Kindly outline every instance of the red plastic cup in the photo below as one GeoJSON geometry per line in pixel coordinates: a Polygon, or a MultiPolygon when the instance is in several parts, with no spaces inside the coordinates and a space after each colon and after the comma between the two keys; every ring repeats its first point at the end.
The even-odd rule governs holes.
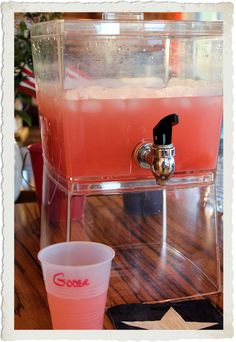
{"type": "MultiPolygon", "coordinates": [[[[37,200],[40,209],[42,204],[43,168],[43,164],[42,143],[34,143],[36,144],[29,145],[28,148],[30,155],[32,166],[35,183],[37,200]]],[[[50,220],[56,222],[63,222],[67,220],[67,207],[68,197],[59,189],[55,191],[54,198],[50,215],[50,220]]],[[[73,196],[71,200],[71,220],[76,220],[81,219],[84,211],[85,203],[85,196],[73,196]]],[[[50,191],[54,191],[56,185],[52,184],[50,191]]]]}
{"type": "Polygon", "coordinates": [[[41,208],[42,200],[42,189],[43,169],[43,164],[42,147],[41,143],[34,143],[36,144],[29,145],[28,148],[30,155],[32,166],[35,183],[37,200],[40,208],[41,208]]]}

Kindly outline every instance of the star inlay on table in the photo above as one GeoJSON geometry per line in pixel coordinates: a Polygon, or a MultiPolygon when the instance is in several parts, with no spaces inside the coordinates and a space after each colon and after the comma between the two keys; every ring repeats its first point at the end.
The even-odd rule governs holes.
{"type": "Polygon", "coordinates": [[[216,324],[218,324],[217,322],[213,323],[214,322],[194,322],[186,321],[171,307],[160,320],[148,321],[133,321],[135,322],[122,321],[124,324],[135,327],[151,330],[159,330],[163,329],[170,330],[198,330],[202,329],[207,328],[216,324]]]}
{"type": "Polygon", "coordinates": [[[164,303],[141,303],[125,304],[111,307],[107,309],[109,315],[115,328],[118,329],[132,330],[134,329],[138,330],[142,329],[149,330],[223,330],[223,316],[216,306],[213,305],[208,299],[194,300],[179,301],[164,303]]]}

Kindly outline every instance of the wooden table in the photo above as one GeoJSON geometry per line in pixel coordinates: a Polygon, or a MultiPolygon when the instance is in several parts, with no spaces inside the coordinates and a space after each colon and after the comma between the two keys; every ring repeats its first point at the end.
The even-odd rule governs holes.
{"type": "MultiPolygon", "coordinates": [[[[195,294],[200,290],[215,293],[208,297],[219,307],[223,310],[222,293],[216,293],[219,288],[219,277],[222,273],[222,266],[217,274],[216,265],[217,251],[212,247],[216,237],[212,224],[215,218],[211,202],[205,200],[209,194],[209,189],[203,188],[196,188],[191,190],[170,192],[167,197],[168,226],[167,235],[167,244],[163,247],[162,215],[149,213],[135,214],[127,203],[138,200],[127,195],[90,197],[86,200],[85,217],[78,223],[72,225],[72,235],[78,236],[78,231],[82,231],[83,238],[107,243],[116,247],[116,256],[111,274],[111,279],[108,296],[107,306],[112,306],[124,303],[131,303],[164,301],[170,298],[180,298],[189,294],[195,294]]],[[[15,203],[15,329],[51,329],[50,317],[40,264],[36,257],[40,247],[40,212],[36,202],[15,203]]],[[[219,255],[222,263],[222,214],[217,212],[217,232],[219,239],[219,255]]],[[[104,329],[114,329],[106,314],[104,324],[104,329]]]]}

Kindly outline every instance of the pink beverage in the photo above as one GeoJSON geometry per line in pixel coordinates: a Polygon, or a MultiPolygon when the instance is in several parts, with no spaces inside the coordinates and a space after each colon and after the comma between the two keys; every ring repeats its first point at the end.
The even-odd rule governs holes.
{"type": "Polygon", "coordinates": [[[173,140],[176,150],[176,172],[201,171],[213,170],[216,166],[219,140],[222,119],[223,105],[222,96],[197,96],[150,98],[108,99],[84,99],[55,96],[49,96],[39,91],[38,96],[44,154],[47,160],[60,175],[67,178],[72,177],[81,182],[85,181],[110,180],[126,180],[152,177],[150,170],[143,169],[134,161],[134,150],[139,143],[152,140],[152,130],[161,118],[171,113],[178,113],[180,122],[173,131],[173,140]]]}
{"type": "Polygon", "coordinates": [[[81,299],[57,297],[48,293],[48,300],[51,316],[53,328],[54,329],[69,330],[67,329],[75,330],[79,330],[83,329],[92,330],[96,329],[99,330],[103,329],[103,321],[106,301],[107,295],[107,291],[95,297],[81,299]]]}

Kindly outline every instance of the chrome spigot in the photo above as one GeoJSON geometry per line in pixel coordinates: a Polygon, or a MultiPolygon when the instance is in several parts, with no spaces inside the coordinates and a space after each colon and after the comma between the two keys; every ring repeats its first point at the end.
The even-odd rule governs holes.
{"type": "Polygon", "coordinates": [[[178,124],[179,119],[177,114],[170,114],[162,119],[153,129],[153,143],[147,143],[141,144],[136,148],[135,153],[135,158],[139,165],[144,168],[150,168],[158,184],[165,185],[169,177],[174,173],[175,167],[175,148],[171,141],[172,139],[172,126],[178,124]]]}

